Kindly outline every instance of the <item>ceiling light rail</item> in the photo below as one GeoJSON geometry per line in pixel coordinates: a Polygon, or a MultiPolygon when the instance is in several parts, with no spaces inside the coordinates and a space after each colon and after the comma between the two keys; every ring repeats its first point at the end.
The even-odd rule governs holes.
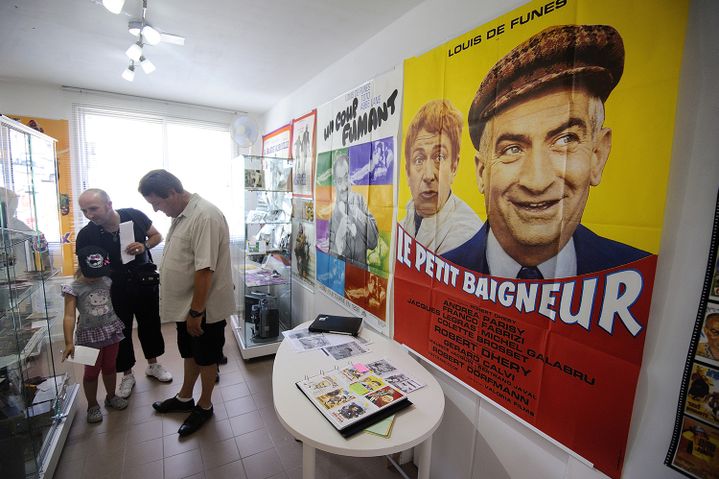
{"type": "MultiPolygon", "coordinates": [[[[179,35],[163,32],[155,28],[147,22],[147,0],[142,0],[142,11],[141,18],[130,20],[128,24],[128,32],[139,39],[126,50],[126,54],[130,60],[130,64],[122,74],[122,78],[128,81],[134,81],[135,65],[139,64],[145,74],[149,74],[155,71],[156,67],[145,55],[144,49],[145,45],[156,45],[163,41],[167,43],[183,46],[186,39],[179,35]]],[[[103,6],[109,11],[115,14],[120,14],[125,4],[125,0],[102,0],[103,6]]]]}

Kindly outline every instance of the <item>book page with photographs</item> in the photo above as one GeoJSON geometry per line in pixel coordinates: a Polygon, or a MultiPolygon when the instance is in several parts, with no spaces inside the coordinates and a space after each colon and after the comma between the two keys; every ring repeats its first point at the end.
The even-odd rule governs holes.
{"type": "MultiPolygon", "coordinates": [[[[407,394],[384,378],[367,364],[355,363],[340,369],[336,369],[295,383],[321,413],[340,431],[347,427],[407,398],[407,394]]],[[[381,364],[381,370],[405,376],[385,360],[372,362],[376,366],[381,364]]],[[[413,382],[420,387],[419,383],[413,382]]]]}

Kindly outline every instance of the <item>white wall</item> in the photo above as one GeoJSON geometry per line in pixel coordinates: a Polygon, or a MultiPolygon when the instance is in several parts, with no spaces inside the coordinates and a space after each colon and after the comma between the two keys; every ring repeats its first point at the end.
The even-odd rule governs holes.
{"type": "MultiPolygon", "coordinates": [[[[673,426],[682,371],[702,286],[711,232],[711,222],[719,180],[719,136],[715,133],[719,120],[719,94],[713,86],[719,76],[719,2],[696,0],[691,7],[681,80],[673,160],[669,181],[665,221],[650,319],[623,474],[624,478],[677,478],[682,476],[663,465],[673,426]]],[[[436,373],[447,395],[445,418],[433,441],[432,477],[492,479],[516,478],[587,479],[606,477],[527,429],[442,374],[436,373]]],[[[280,102],[262,118],[262,131],[268,132],[401,62],[404,58],[420,54],[455,36],[484,23],[524,3],[525,1],[427,0],[280,102]]],[[[302,311],[299,320],[312,318],[318,312],[341,312],[341,308],[320,293],[313,295],[301,287],[294,287],[295,313],[302,311]]]]}
{"type": "Polygon", "coordinates": [[[73,104],[92,106],[112,107],[122,109],[147,111],[182,118],[188,118],[212,122],[229,124],[235,116],[228,111],[169,102],[145,99],[128,95],[114,94],[106,94],[90,91],[64,89],[60,86],[5,78],[0,76],[0,113],[27,116],[33,116],[50,119],[63,119],[72,120],[73,104]]]}

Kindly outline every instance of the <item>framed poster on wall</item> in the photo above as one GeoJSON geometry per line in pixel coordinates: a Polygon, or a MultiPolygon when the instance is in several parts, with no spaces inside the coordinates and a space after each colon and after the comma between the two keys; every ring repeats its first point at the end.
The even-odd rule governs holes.
{"type": "Polygon", "coordinates": [[[297,119],[294,119],[292,123],[292,158],[294,159],[293,182],[293,197],[312,198],[313,196],[315,157],[316,131],[316,110],[312,110],[311,112],[297,119]]]}
{"type": "Polygon", "coordinates": [[[262,136],[262,156],[281,158],[290,158],[290,150],[291,136],[292,129],[291,124],[287,124],[267,134],[262,136]]]}

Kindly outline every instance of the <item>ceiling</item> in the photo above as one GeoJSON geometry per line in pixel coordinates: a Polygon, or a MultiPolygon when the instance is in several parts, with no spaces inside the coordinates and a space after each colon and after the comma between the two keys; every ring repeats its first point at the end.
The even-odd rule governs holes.
{"type": "Polygon", "coordinates": [[[130,20],[141,16],[142,0],[126,0],[122,13],[115,15],[106,10],[99,0],[0,0],[0,75],[5,78],[106,91],[262,114],[293,91],[421,2],[422,0],[194,0],[147,0],[147,20],[154,28],[186,37],[185,46],[162,43],[155,46],[145,46],[144,53],[158,68],[148,76],[138,68],[133,83],[120,78],[129,61],[124,52],[137,39],[128,33],[127,25],[130,20]]]}

